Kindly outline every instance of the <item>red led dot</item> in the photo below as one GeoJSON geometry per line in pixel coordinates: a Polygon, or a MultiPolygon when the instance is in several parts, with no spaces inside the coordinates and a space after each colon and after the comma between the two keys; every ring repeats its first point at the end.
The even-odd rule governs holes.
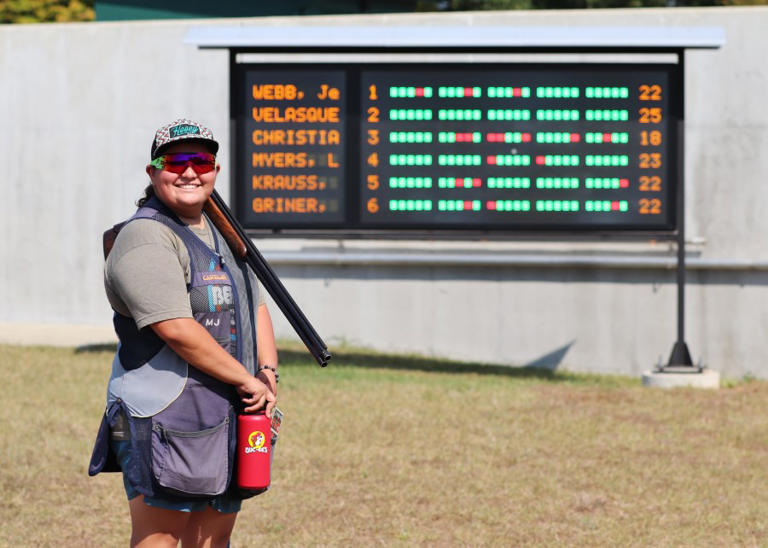
{"type": "Polygon", "coordinates": [[[479,178],[474,178],[473,181],[473,187],[480,187],[481,185],[481,179],[479,178]]]}
{"type": "Polygon", "coordinates": [[[517,88],[513,88],[513,95],[514,97],[518,97],[522,96],[522,88],[521,88],[515,87],[517,88]]]}
{"type": "Polygon", "coordinates": [[[629,186],[629,180],[625,178],[621,178],[623,179],[620,179],[620,188],[628,188],[629,186]]]}
{"type": "Polygon", "coordinates": [[[545,158],[545,156],[536,156],[536,158],[535,160],[537,165],[544,165],[546,161],[545,158]]]}
{"type": "Polygon", "coordinates": [[[464,89],[464,96],[467,97],[471,97],[473,96],[473,92],[472,88],[467,87],[465,88],[464,89]]]}
{"type": "Polygon", "coordinates": [[[603,142],[611,142],[611,134],[609,133],[604,133],[603,136],[603,142]]]}
{"type": "Polygon", "coordinates": [[[496,210],[496,205],[495,201],[488,201],[486,204],[486,208],[489,210],[496,210]]]}
{"type": "Polygon", "coordinates": [[[472,201],[464,201],[463,204],[464,204],[464,208],[465,210],[470,209],[472,209],[472,201]]]}
{"type": "Polygon", "coordinates": [[[611,204],[611,210],[619,210],[620,208],[620,203],[617,201],[612,201],[611,204]]]}
{"type": "Polygon", "coordinates": [[[422,87],[417,87],[415,90],[415,95],[418,97],[422,97],[424,94],[424,88],[422,87]]]}
{"type": "Polygon", "coordinates": [[[523,133],[522,136],[522,142],[531,142],[531,138],[532,138],[530,133],[523,133]]]}
{"type": "Polygon", "coordinates": [[[573,142],[580,142],[580,134],[576,133],[571,133],[570,138],[572,143],[573,142]]]}
{"type": "Polygon", "coordinates": [[[496,157],[494,156],[488,156],[487,159],[487,164],[492,165],[496,165],[496,157]]]}

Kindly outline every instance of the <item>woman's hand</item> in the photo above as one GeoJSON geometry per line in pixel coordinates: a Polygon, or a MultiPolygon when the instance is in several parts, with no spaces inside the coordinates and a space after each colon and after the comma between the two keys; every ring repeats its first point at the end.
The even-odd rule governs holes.
{"type": "Polygon", "coordinates": [[[243,383],[236,387],[239,394],[242,400],[246,405],[244,412],[248,413],[257,411],[265,407],[265,414],[270,418],[276,403],[276,397],[267,384],[256,378],[251,376],[243,383]]]}

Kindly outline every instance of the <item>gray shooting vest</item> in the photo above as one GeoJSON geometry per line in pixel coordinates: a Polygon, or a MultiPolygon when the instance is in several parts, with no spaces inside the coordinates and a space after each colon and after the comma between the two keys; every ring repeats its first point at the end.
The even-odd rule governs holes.
{"type": "MultiPolygon", "coordinates": [[[[240,400],[233,386],[222,382],[189,365],[164,343],[149,326],[139,331],[132,318],[115,313],[114,324],[120,343],[113,362],[107,397],[107,408],[100,427],[88,474],[120,470],[109,442],[109,433],[121,413],[127,418],[130,435],[131,458],[124,476],[138,492],[151,497],[209,497],[219,495],[231,488],[237,492],[232,483],[236,437],[236,413],[240,400]]],[[[186,246],[190,259],[190,282],[187,287],[194,319],[204,327],[218,343],[253,374],[256,360],[256,328],[253,314],[258,302],[258,286],[244,263],[235,258],[212,223],[208,221],[215,245],[213,251],[156,198],[152,198],[126,222],[138,219],[152,219],[167,226],[177,234],[186,246]]]]}

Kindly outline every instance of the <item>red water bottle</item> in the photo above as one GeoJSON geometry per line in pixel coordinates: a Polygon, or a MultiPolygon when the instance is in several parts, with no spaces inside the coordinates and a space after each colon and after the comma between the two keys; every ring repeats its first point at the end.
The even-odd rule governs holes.
{"type": "Polygon", "coordinates": [[[263,489],[270,485],[271,473],[270,469],[271,459],[271,433],[270,429],[271,421],[263,412],[258,414],[242,414],[238,416],[237,471],[237,483],[240,488],[251,490],[263,489]]]}

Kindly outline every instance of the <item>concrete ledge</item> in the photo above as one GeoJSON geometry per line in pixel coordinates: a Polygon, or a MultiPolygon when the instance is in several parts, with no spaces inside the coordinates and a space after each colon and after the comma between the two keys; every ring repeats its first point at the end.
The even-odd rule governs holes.
{"type": "Polygon", "coordinates": [[[35,345],[66,347],[77,347],[81,346],[116,343],[117,339],[113,327],[109,325],[36,324],[20,324],[0,323],[0,344],[35,345]]]}
{"type": "Polygon", "coordinates": [[[664,372],[656,370],[649,370],[642,373],[642,382],[643,386],[663,388],[688,387],[714,389],[720,388],[720,373],[709,369],[705,369],[700,372],[664,372]]]}

